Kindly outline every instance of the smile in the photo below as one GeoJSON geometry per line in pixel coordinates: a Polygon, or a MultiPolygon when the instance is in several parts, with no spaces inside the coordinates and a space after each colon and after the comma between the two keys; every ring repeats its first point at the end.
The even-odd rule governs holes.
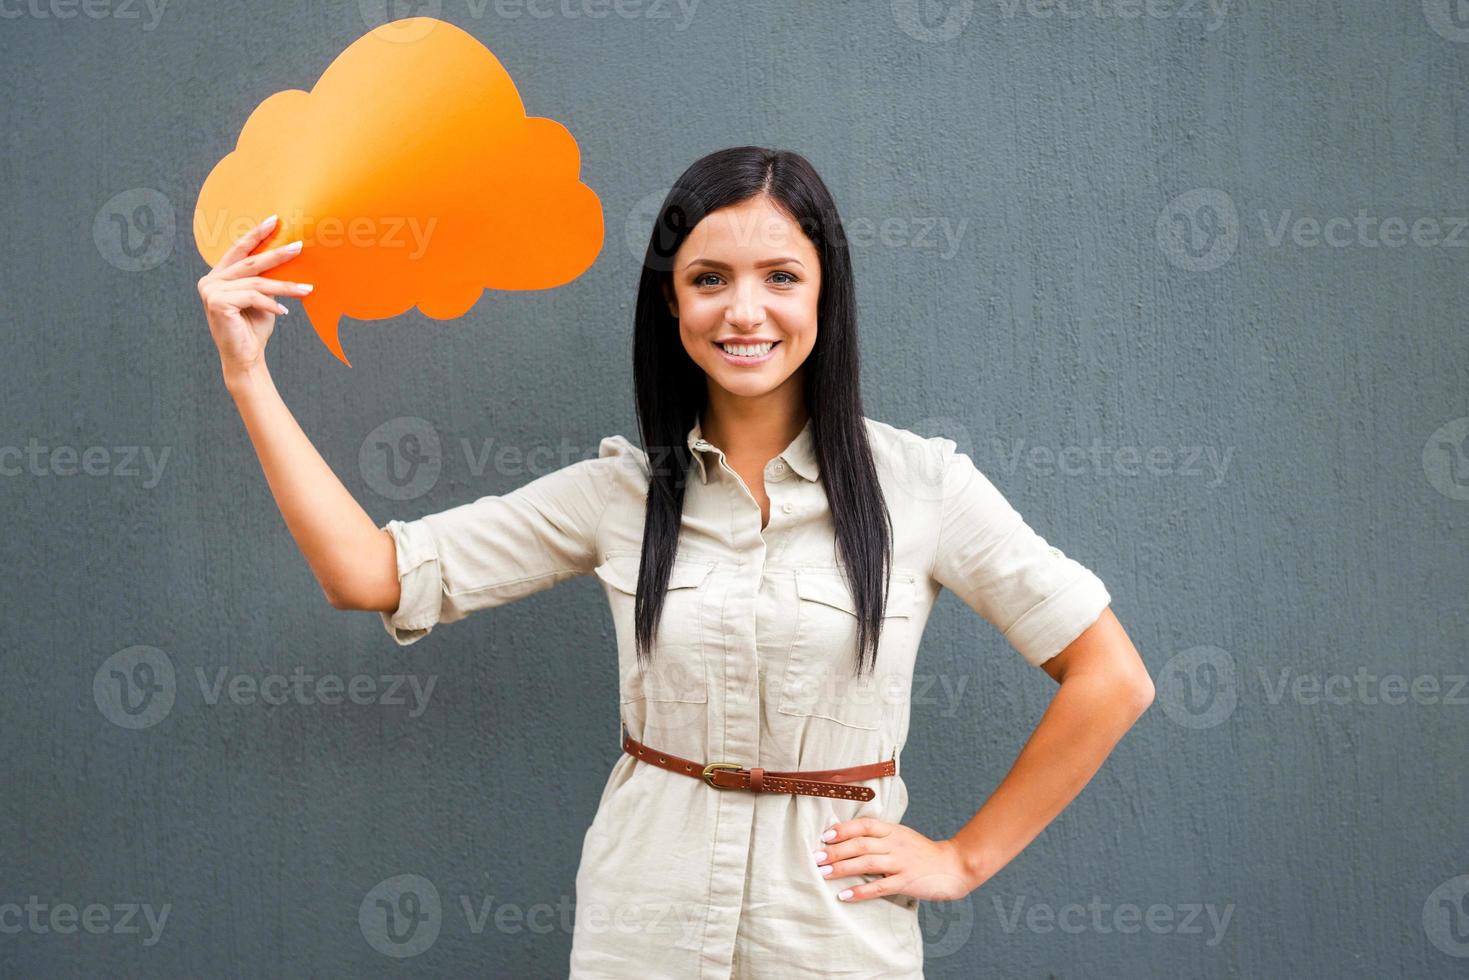
{"type": "Polygon", "coordinates": [[[741,345],[725,345],[714,341],[714,346],[719,350],[726,361],[742,365],[750,365],[762,363],[770,359],[773,355],[774,348],[779,345],[780,341],[759,344],[741,345]]]}

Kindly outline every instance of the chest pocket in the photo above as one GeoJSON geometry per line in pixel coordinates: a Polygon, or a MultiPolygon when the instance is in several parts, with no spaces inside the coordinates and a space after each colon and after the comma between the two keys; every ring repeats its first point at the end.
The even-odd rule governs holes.
{"type": "Polygon", "coordinates": [[[634,613],[640,555],[636,554],[611,555],[593,571],[605,585],[616,633],[618,648],[620,697],[624,703],[637,700],[706,702],[708,698],[708,685],[703,648],[703,608],[707,595],[706,581],[716,562],[678,557],[674,562],[650,661],[645,667],[638,667],[634,644],[634,613]]]}
{"type": "Polygon", "coordinates": [[[858,612],[852,595],[839,569],[795,569],[797,622],[787,663],[778,711],[786,714],[821,717],[856,728],[875,730],[881,727],[889,706],[883,701],[882,672],[882,649],[895,641],[893,634],[905,628],[911,616],[915,590],[913,572],[896,567],[890,579],[876,672],[858,679],[856,673],[858,612]]]}

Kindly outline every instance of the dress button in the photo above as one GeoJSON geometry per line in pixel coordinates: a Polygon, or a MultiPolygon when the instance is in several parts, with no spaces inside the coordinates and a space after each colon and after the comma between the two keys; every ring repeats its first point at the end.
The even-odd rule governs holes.
{"type": "Polygon", "coordinates": [[[771,464],[771,471],[775,473],[780,473],[784,471],[785,465],[783,461],[777,460],[771,464]]]}
{"type": "Polygon", "coordinates": [[[782,504],[781,509],[783,513],[789,514],[793,512],[795,508],[791,503],[787,502],[787,503],[782,504]]]}

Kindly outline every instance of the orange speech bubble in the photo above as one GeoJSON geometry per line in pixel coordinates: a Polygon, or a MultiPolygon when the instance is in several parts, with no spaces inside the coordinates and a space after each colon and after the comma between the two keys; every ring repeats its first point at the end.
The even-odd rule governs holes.
{"type": "Polygon", "coordinates": [[[590,266],[601,250],[604,232],[600,199],[579,178],[580,151],[569,130],[553,119],[527,116],[514,82],[491,51],[462,29],[434,18],[418,17],[386,23],[356,40],[333,61],[309,93],[298,89],[278,92],[263,101],[248,118],[235,149],[218,162],[202,185],[194,217],[195,242],[203,259],[213,267],[237,238],[274,212],[279,215],[277,230],[260,250],[302,238],[302,254],[262,274],[271,278],[313,283],[316,289],[300,301],[322,342],[349,367],[338,336],[339,318],[380,319],[417,307],[434,320],[458,317],[470,309],[485,289],[525,290],[554,288],[575,278],[590,266]]]}

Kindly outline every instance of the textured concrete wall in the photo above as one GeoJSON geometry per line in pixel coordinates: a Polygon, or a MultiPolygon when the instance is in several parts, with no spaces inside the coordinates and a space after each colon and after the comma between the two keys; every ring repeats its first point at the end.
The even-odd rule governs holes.
{"type": "MultiPolygon", "coordinates": [[[[501,4],[427,4],[488,43],[512,73],[530,110],[568,123],[608,218],[604,254],[582,278],[554,292],[490,295],[455,323],[411,315],[343,327],[353,370],[333,361],[298,314],[283,322],[269,354],[280,389],[321,452],[375,519],[408,518],[522,484],[547,466],[494,455],[544,446],[583,459],[606,433],[634,434],[629,356],[631,306],[650,207],[687,163],[709,150],[751,141],[805,152],[830,184],[854,237],[869,415],[961,441],[1038,530],[1098,572],[1159,683],[1158,701],[1074,804],[1021,857],[965,902],[925,908],[929,976],[1454,976],[1469,962],[1465,523],[1469,513],[1469,347],[1465,340],[1469,15],[1449,2],[1209,5],[1191,0],[1029,2],[501,4]],[[402,488],[384,478],[374,446],[432,431],[439,469],[402,488]]],[[[225,391],[193,285],[204,270],[187,231],[198,186],[256,104],[277,88],[309,86],[335,53],[378,21],[383,4],[72,5],[0,3],[4,213],[0,263],[4,678],[0,693],[0,974],[8,976],[562,975],[578,849],[617,749],[611,616],[589,578],[443,629],[404,652],[371,614],[332,611],[285,530],[225,391]],[[367,943],[357,913],[381,881],[410,872],[432,881],[444,903],[438,939],[418,956],[394,961],[367,943]],[[267,704],[250,690],[298,670],[358,684],[359,702],[267,704]],[[137,715],[111,694],[152,684],[161,693],[137,715]]],[[[930,619],[904,771],[913,799],[905,822],[935,838],[957,831],[1005,772],[1054,688],[950,594],[930,619]]]]}

